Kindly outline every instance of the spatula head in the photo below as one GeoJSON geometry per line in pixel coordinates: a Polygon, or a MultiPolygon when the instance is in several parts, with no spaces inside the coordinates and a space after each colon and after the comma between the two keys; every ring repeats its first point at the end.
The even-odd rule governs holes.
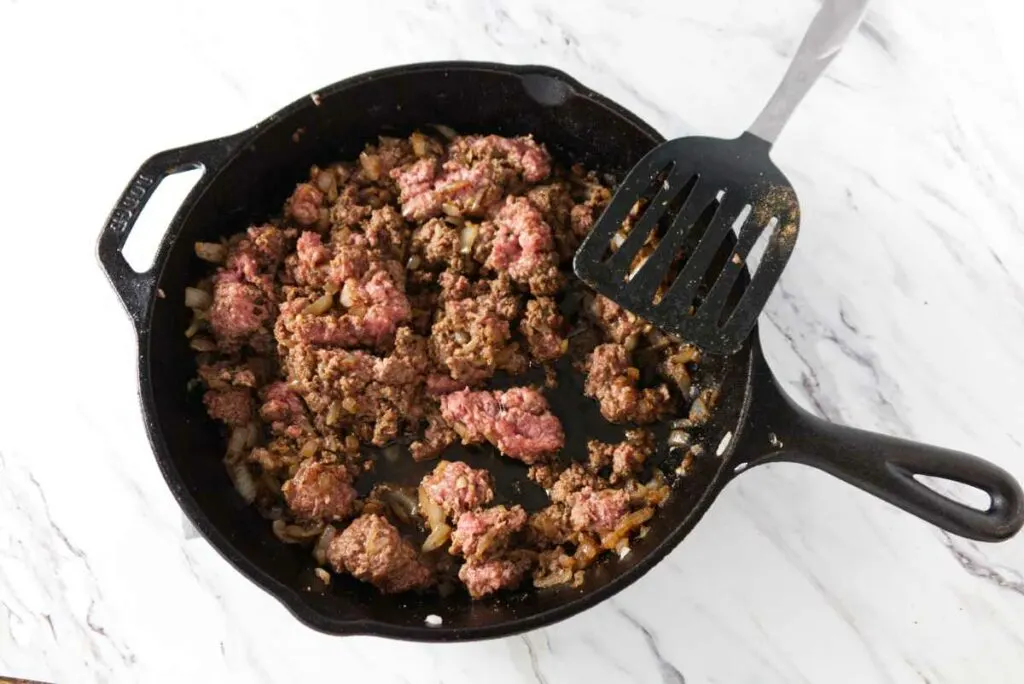
{"type": "Polygon", "coordinates": [[[667,333],[695,344],[710,353],[733,353],[742,346],[791,255],[799,229],[799,207],[794,189],[769,158],[770,144],[749,133],[734,140],[695,137],[670,140],[651,151],[630,171],[574,257],[574,272],[593,289],[667,333]],[[747,259],[764,247],[751,277],[747,259]]]}

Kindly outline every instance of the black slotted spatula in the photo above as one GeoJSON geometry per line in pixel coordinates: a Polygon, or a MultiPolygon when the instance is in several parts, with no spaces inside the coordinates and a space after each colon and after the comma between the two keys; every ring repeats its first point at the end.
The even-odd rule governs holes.
{"type": "Polygon", "coordinates": [[[699,137],[673,139],[652,150],[631,170],[575,254],[574,272],[596,291],[663,330],[713,353],[737,352],[749,334],[792,253],[799,229],[800,211],[794,187],[770,159],[769,150],[796,107],[840,49],[865,12],[868,0],[824,0],[780,85],[753,124],[743,135],[733,140],[699,137]],[[764,251],[748,283],[742,271],[756,243],[764,244],[764,251]]]}

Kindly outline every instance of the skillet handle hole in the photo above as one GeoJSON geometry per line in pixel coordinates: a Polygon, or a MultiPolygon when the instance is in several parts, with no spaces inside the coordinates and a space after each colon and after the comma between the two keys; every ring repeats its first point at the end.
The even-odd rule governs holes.
{"type": "Polygon", "coordinates": [[[124,259],[137,274],[146,273],[152,268],[160,244],[167,232],[167,228],[189,193],[199,181],[206,170],[202,166],[170,174],[161,180],[146,203],[126,240],[122,252],[124,259]]]}
{"type": "Polygon", "coordinates": [[[941,495],[963,505],[981,512],[989,511],[993,504],[991,496],[980,488],[943,478],[919,474],[914,474],[913,477],[916,482],[941,495]]]}

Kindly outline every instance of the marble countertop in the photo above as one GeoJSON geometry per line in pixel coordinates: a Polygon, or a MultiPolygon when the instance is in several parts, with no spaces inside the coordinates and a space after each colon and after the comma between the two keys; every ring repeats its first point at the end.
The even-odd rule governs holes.
{"type": "MultiPolygon", "coordinates": [[[[556,65],[638,113],[666,134],[734,135],[748,124],[776,84],[816,8],[817,2],[442,1],[257,5],[0,0],[0,79],[4,100],[0,138],[0,187],[7,189],[0,253],[3,379],[0,394],[0,674],[56,682],[282,682],[286,681],[477,682],[897,683],[1010,684],[1024,674],[1024,537],[991,546],[955,538],[821,473],[792,464],[759,468],[732,484],[682,545],[642,580],[594,609],[553,627],[502,640],[445,646],[322,636],[295,622],[283,607],[242,578],[201,539],[186,540],[179,512],[152,459],[135,394],[136,355],[131,327],[94,260],[95,238],[117,195],[142,160],[155,151],[240,130],[310,90],[371,68],[414,61],[459,58],[556,65]]],[[[980,454],[1024,479],[1024,217],[1018,204],[1024,196],[1024,69],[1012,26],[1021,24],[1009,3],[874,1],[866,21],[785,130],[774,155],[800,192],[804,215],[798,250],[762,322],[762,337],[773,369],[799,402],[826,418],[980,454]]]]}

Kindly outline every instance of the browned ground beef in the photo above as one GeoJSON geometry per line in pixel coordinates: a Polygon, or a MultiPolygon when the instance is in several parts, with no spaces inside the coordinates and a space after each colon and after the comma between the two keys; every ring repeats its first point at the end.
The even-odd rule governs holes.
{"type": "Polygon", "coordinates": [[[370,582],[386,593],[395,593],[428,586],[433,580],[431,571],[419,558],[417,551],[385,517],[368,513],[356,519],[331,541],[327,551],[327,560],[337,572],[346,571],[362,581],[370,582]]]}
{"type": "Polygon", "coordinates": [[[580,582],[583,570],[605,551],[621,552],[669,492],[662,480],[641,481],[655,446],[646,429],[628,429],[621,443],[590,442],[587,454],[562,454],[566,432],[545,394],[557,385],[556,366],[585,372],[584,390],[611,423],[648,424],[689,406],[692,425],[705,421],[717,394],[696,386],[697,349],[654,332],[649,324],[601,296],[588,295],[569,275],[573,253],[612,196],[594,172],[555,166],[545,147],[529,136],[468,135],[445,139],[416,132],[408,138],[382,137],[352,161],[312,168],[282,203],[281,214],[216,244],[196,244],[197,255],[218,265],[187,294],[194,317],[189,329],[206,411],[229,431],[226,463],[237,490],[272,520],[275,533],[284,541],[313,544],[317,561],[391,593],[443,585],[457,576],[473,598],[516,587],[531,573],[536,587],[580,582]],[[530,514],[513,501],[494,506],[495,485],[489,473],[457,460],[442,460],[419,482],[377,482],[367,496],[357,494],[357,479],[376,468],[367,446],[419,462],[442,457],[454,443],[494,446],[502,455],[529,465],[528,477],[547,491],[550,505],[530,514]],[[657,381],[643,382],[636,363],[656,367],[657,381]]]}

